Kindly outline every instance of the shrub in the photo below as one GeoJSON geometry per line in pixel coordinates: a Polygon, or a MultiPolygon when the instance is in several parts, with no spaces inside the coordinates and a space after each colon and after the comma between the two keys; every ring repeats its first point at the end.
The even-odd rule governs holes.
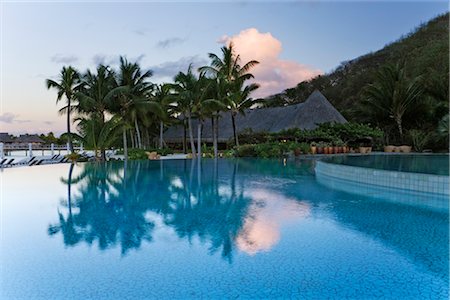
{"type": "Polygon", "coordinates": [[[132,149],[128,149],[128,159],[133,160],[139,160],[148,159],[148,157],[146,153],[145,154],[146,150],[142,149],[130,148],[132,149]]]}
{"type": "Polygon", "coordinates": [[[236,147],[236,150],[235,155],[238,157],[256,157],[257,155],[255,147],[255,145],[251,144],[247,145],[243,145],[236,147]]]}
{"type": "Polygon", "coordinates": [[[411,139],[413,146],[414,150],[418,152],[422,152],[429,139],[429,135],[423,131],[414,129],[409,131],[409,135],[411,139]]]}

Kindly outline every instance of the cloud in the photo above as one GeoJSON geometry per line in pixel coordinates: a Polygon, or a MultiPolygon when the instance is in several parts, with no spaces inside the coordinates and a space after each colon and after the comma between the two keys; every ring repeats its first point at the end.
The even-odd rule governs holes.
{"type": "Polygon", "coordinates": [[[132,31],[132,32],[138,35],[142,36],[146,36],[149,32],[150,30],[147,28],[138,28],[133,30],[132,31]]]}
{"type": "Polygon", "coordinates": [[[165,62],[161,64],[149,68],[153,71],[155,78],[168,77],[173,77],[181,71],[186,72],[190,64],[192,64],[194,70],[198,69],[197,68],[208,64],[208,61],[206,59],[202,58],[198,55],[193,56],[189,56],[183,57],[176,61],[165,62]]]}
{"type": "Polygon", "coordinates": [[[62,63],[67,64],[74,63],[78,61],[78,57],[74,56],[76,55],[71,55],[55,54],[50,58],[51,62],[58,63],[62,63]]]}
{"type": "Polygon", "coordinates": [[[31,122],[31,120],[28,120],[18,119],[19,115],[14,114],[7,112],[0,115],[0,122],[11,124],[14,123],[24,123],[31,122]]]}
{"type": "Polygon", "coordinates": [[[50,121],[44,121],[43,123],[47,125],[52,125],[56,122],[50,121]]]}
{"type": "MultiPolygon", "coordinates": [[[[111,55],[101,54],[97,54],[92,57],[92,61],[94,65],[104,65],[108,66],[109,65],[111,66],[118,65],[120,61],[120,55],[111,55]]],[[[135,62],[139,63],[144,59],[145,55],[146,54],[140,54],[140,55],[136,57],[126,58],[131,62],[135,62]]]]}
{"type": "Polygon", "coordinates": [[[253,97],[264,97],[281,92],[287,88],[294,87],[300,82],[322,74],[322,71],[292,60],[284,60],[279,57],[282,51],[282,43],[268,32],[264,33],[259,32],[256,28],[250,28],[242,31],[238,34],[230,37],[225,35],[218,39],[218,43],[225,44],[233,43],[236,51],[240,56],[243,64],[253,59],[261,62],[250,71],[255,77],[254,81],[261,85],[259,89],[254,92],[253,97]]]}
{"type": "Polygon", "coordinates": [[[159,48],[165,49],[171,47],[184,43],[186,40],[185,38],[173,37],[175,38],[164,39],[166,40],[161,40],[155,45],[159,48]]]}

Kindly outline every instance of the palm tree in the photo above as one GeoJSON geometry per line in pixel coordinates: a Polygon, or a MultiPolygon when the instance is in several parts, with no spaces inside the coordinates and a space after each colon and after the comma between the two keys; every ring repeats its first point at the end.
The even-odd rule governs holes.
{"type": "Polygon", "coordinates": [[[189,66],[187,73],[180,72],[174,77],[175,84],[172,86],[176,94],[175,95],[176,103],[178,112],[182,114],[187,118],[188,122],[188,129],[190,141],[191,151],[194,158],[196,155],[196,150],[194,142],[192,123],[193,109],[196,97],[198,93],[199,87],[198,80],[192,72],[192,66],[189,66]]]}
{"type": "Polygon", "coordinates": [[[105,118],[105,114],[110,111],[110,105],[112,100],[115,95],[113,91],[114,85],[114,73],[108,66],[99,65],[97,68],[97,75],[88,70],[86,74],[81,77],[81,88],[75,95],[78,100],[78,104],[76,110],[81,114],[85,114],[89,115],[93,114],[99,116],[104,122],[105,118]]]}
{"type": "Polygon", "coordinates": [[[59,78],[59,83],[51,79],[47,79],[46,82],[47,89],[53,88],[57,90],[57,103],[65,96],[67,104],[61,111],[67,113],[67,136],[69,145],[69,149],[72,154],[74,152],[71,133],[71,122],[70,115],[72,111],[72,106],[74,98],[75,93],[79,87],[79,74],[73,67],[69,66],[67,67],[63,67],[60,73],[59,78]]]}
{"type": "Polygon", "coordinates": [[[248,85],[242,88],[244,82],[236,81],[236,85],[237,85],[236,89],[232,92],[228,98],[228,106],[231,112],[234,137],[236,146],[239,146],[238,134],[236,133],[238,132],[236,124],[236,117],[238,113],[245,115],[245,110],[248,109],[258,102],[258,101],[251,98],[250,94],[260,86],[254,83],[248,85]]]}
{"type": "MultiPolygon", "coordinates": [[[[81,79],[81,84],[80,91],[75,94],[75,95],[78,100],[78,104],[75,108],[78,113],[82,116],[86,116],[93,119],[95,126],[99,129],[105,125],[105,116],[110,110],[110,103],[115,95],[113,91],[114,83],[114,72],[108,67],[101,65],[97,66],[97,72],[95,75],[88,70],[86,74],[81,79]]],[[[100,148],[102,160],[106,160],[106,154],[105,152],[106,148],[100,148]]],[[[86,124],[87,118],[80,118],[84,120],[86,124]]]]}
{"type": "Polygon", "coordinates": [[[99,151],[101,154],[101,159],[105,160],[104,150],[111,147],[117,140],[120,135],[121,130],[122,132],[123,123],[119,116],[114,116],[108,121],[103,120],[100,116],[96,115],[91,115],[90,117],[84,118],[79,118],[78,129],[80,133],[79,138],[86,146],[93,149],[97,160],[100,159],[98,155],[99,151]]]}
{"type": "MultiPolygon", "coordinates": [[[[165,117],[168,117],[174,113],[175,107],[170,104],[173,100],[173,94],[171,93],[172,85],[168,84],[161,84],[156,87],[154,96],[153,97],[155,102],[159,103],[163,111],[167,113],[165,117]]],[[[169,120],[167,118],[161,117],[159,121],[159,148],[162,149],[164,142],[163,137],[165,121],[166,122],[169,120]]]]}
{"type": "Polygon", "coordinates": [[[414,104],[422,100],[423,90],[420,77],[409,79],[406,77],[404,69],[400,64],[395,65],[388,65],[383,67],[378,71],[375,82],[369,85],[362,91],[365,98],[363,101],[362,112],[370,116],[379,122],[389,123],[393,122],[397,128],[401,140],[403,140],[404,129],[403,128],[403,116],[412,109],[414,104]]]}
{"type": "MultiPolygon", "coordinates": [[[[242,65],[240,55],[235,55],[234,47],[232,43],[221,48],[222,54],[222,58],[213,53],[209,53],[209,57],[211,60],[210,66],[201,67],[199,70],[213,76],[216,80],[222,81],[225,86],[225,92],[220,100],[224,103],[230,104],[234,99],[240,98],[231,96],[233,92],[237,92],[236,87],[242,88],[244,86],[244,82],[255,77],[250,72],[249,74],[250,69],[257,65],[259,62],[255,60],[252,60],[242,65]]],[[[235,145],[238,146],[238,142],[235,121],[235,116],[232,111],[231,115],[233,124],[233,133],[235,141],[235,145]]],[[[257,88],[252,87],[251,91],[257,88]]],[[[233,104],[230,108],[234,106],[238,104],[233,104]]]]}
{"type": "Polygon", "coordinates": [[[143,115],[138,113],[144,109],[161,112],[160,106],[155,101],[150,101],[149,97],[154,85],[147,81],[153,72],[149,70],[143,73],[142,72],[140,66],[136,63],[129,63],[124,57],[120,57],[120,69],[115,79],[115,88],[111,91],[115,95],[114,100],[111,104],[111,111],[121,116],[123,122],[125,122],[127,126],[123,126],[123,140],[124,156],[126,160],[128,157],[127,136],[126,131],[134,126],[136,133],[139,145],[142,145],[141,134],[139,127],[139,117],[143,115]]]}

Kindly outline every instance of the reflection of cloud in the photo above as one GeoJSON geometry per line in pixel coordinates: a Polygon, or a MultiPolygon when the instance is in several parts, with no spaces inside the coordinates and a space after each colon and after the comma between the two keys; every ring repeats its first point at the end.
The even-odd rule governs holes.
{"type": "Polygon", "coordinates": [[[7,112],[6,112],[0,115],[0,122],[11,124],[14,123],[24,123],[31,122],[31,120],[26,120],[18,119],[19,115],[14,114],[7,112]]]}
{"type": "Polygon", "coordinates": [[[184,186],[181,180],[178,176],[175,176],[171,181],[171,185],[177,188],[182,189],[184,186]]]}
{"type": "Polygon", "coordinates": [[[253,202],[250,208],[250,212],[245,221],[243,227],[236,240],[237,247],[242,251],[250,255],[256,254],[257,252],[270,250],[280,239],[280,227],[281,223],[289,220],[307,217],[310,213],[310,209],[309,205],[294,198],[288,198],[281,194],[271,191],[263,189],[254,189],[248,191],[248,195],[253,202]]]}
{"type": "Polygon", "coordinates": [[[206,60],[202,58],[197,55],[193,56],[183,57],[176,61],[165,62],[161,64],[149,68],[154,72],[154,77],[172,77],[176,75],[179,71],[186,72],[189,65],[192,64],[193,70],[197,70],[197,68],[208,64],[206,60]]]}
{"type": "Polygon", "coordinates": [[[61,63],[68,64],[73,63],[78,61],[78,57],[74,56],[76,55],[70,55],[56,54],[51,57],[51,62],[57,63],[61,63]]]}
{"type": "Polygon", "coordinates": [[[255,97],[263,97],[280,92],[287,88],[295,86],[300,82],[311,78],[322,73],[321,71],[299,63],[295,61],[284,60],[279,57],[282,51],[282,43],[270,33],[261,33],[255,28],[250,28],[240,32],[239,34],[230,37],[225,35],[218,40],[219,43],[226,44],[233,42],[237,53],[241,56],[243,64],[254,59],[261,63],[255,67],[251,71],[255,77],[255,82],[258,82],[261,86],[254,94],[255,97]]]}
{"type": "Polygon", "coordinates": [[[159,42],[155,45],[159,48],[165,49],[174,46],[179,45],[185,42],[186,39],[185,38],[173,37],[175,38],[170,38],[163,40],[157,41],[159,42]]]}

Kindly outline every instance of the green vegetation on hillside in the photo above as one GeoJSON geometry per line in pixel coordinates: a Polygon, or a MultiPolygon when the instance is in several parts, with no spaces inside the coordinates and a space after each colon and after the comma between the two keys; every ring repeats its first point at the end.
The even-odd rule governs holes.
{"type": "MultiPolygon", "coordinates": [[[[445,117],[448,113],[449,51],[449,14],[447,13],[421,25],[410,33],[380,50],[343,63],[329,74],[318,76],[308,81],[302,82],[295,87],[286,90],[282,93],[268,97],[264,102],[264,106],[280,106],[303,102],[316,89],[320,90],[341,113],[349,120],[360,122],[370,122],[386,129],[388,125],[375,118],[364,113],[363,104],[367,98],[366,90],[368,85],[376,83],[380,76],[379,72],[384,68],[390,68],[400,66],[404,82],[411,82],[419,80],[423,92],[420,99],[414,103],[415,107],[411,107],[405,112],[403,120],[406,130],[420,129],[435,134],[440,122],[445,122],[445,117]]],[[[398,134],[393,133],[385,135],[395,142],[400,142],[401,138],[398,134]]],[[[435,138],[435,143],[430,146],[439,148],[446,144],[445,139],[438,142],[435,138]]]]}

